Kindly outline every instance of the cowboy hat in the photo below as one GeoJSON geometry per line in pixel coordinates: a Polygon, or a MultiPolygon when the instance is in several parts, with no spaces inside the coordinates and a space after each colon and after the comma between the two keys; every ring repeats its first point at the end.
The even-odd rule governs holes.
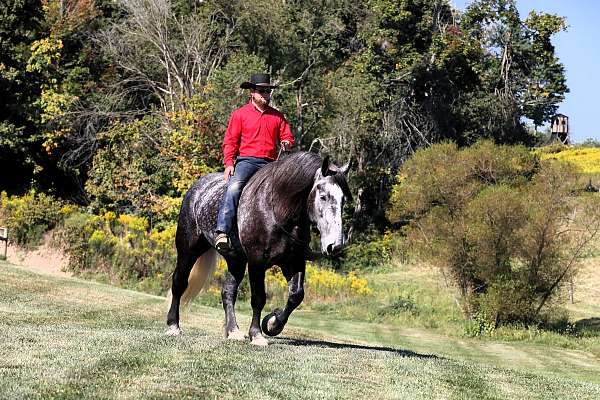
{"type": "Polygon", "coordinates": [[[270,74],[257,73],[259,74],[252,74],[249,81],[243,82],[240,86],[240,88],[245,89],[255,89],[256,87],[260,87],[269,88],[273,89],[278,87],[278,85],[271,85],[270,80],[270,74]]]}

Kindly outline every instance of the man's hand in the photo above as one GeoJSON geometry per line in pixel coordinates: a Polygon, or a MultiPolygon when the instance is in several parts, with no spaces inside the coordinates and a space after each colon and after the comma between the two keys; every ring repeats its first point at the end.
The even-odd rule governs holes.
{"type": "Polygon", "coordinates": [[[233,175],[234,171],[234,167],[232,166],[228,166],[225,168],[224,175],[224,180],[227,182],[232,175],[233,175]]]}
{"type": "Polygon", "coordinates": [[[290,142],[286,140],[282,141],[281,142],[281,147],[283,152],[286,152],[290,150],[290,142]]]}

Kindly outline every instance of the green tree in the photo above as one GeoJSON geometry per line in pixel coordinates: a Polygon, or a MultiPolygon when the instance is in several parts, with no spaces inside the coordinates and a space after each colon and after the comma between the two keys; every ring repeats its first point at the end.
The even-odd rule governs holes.
{"type": "Polygon", "coordinates": [[[485,140],[462,150],[449,143],[437,144],[418,152],[402,167],[391,199],[388,215],[392,220],[409,222],[409,237],[421,256],[435,265],[456,284],[460,294],[460,302],[466,317],[483,318],[494,325],[514,321],[539,322],[551,299],[556,297],[561,286],[577,272],[577,265],[591,241],[600,231],[600,203],[596,196],[578,195],[577,188],[583,188],[585,184],[571,165],[554,162],[541,162],[524,147],[499,146],[485,140]]]}
{"type": "Polygon", "coordinates": [[[514,0],[479,0],[470,4],[461,19],[461,28],[473,40],[480,42],[484,52],[475,65],[480,72],[479,89],[471,92],[467,101],[458,110],[464,117],[466,134],[474,140],[479,137],[489,137],[503,143],[530,143],[533,139],[527,132],[520,117],[530,118],[536,127],[549,120],[568,91],[565,81],[564,68],[557,59],[551,41],[551,36],[565,29],[566,25],[564,18],[543,13],[532,12],[526,20],[521,20],[514,0]]]}
{"type": "Polygon", "coordinates": [[[35,99],[39,94],[39,86],[36,80],[29,77],[25,68],[29,55],[31,42],[39,36],[42,14],[39,0],[11,0],[0,3],[0,89],[3,105],[0,109],[0,168],[4,171],[15,171],[10,174],[0,174],[0,187],[11,190],[24,191],[30,183],[35,165],[31,150],[33,146],[32,137],[35,133],[35,118],[36,110],[34,106],[35,99]]]}

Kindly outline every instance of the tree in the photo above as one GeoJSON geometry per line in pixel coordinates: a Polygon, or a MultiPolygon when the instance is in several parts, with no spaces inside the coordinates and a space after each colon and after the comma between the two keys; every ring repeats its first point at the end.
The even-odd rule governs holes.
{"type": "Polygon", "coordinates": [[[4,171],[15,171],[10,174],[0,174],[0,187],[11,190],[25,191],[30,183],[35,166],[35,162],[31,155],[31,138],[35,131],[35,111],[34,102],[39,93],[39,87],[35,79],[28,78],[25,68],[29,54],[30,43],[39,35],[42,14],[39,0],[11,0],[0,3],[0,89],[3,105],[0,109],[0,168],[4,171]]]}
{"type": "Polygon", "coordinates": [[[520,18],[514,0],[479,0],[470,4],[461,19],[461,29],[474,40],[479,41],[484,52],[476,65],[477,69],[482,71],[480,78],[481,89],[474,91],[465,105],[461,109],[467,123],[466,130],[471,132],[472,140],[482,136],[493,138],[503,143],[530,143],[534,139],[528,135],[520,117],[530,118],[536,127],[549,120],[568,91],[565,83],[564,68],[554,53],[554,48],[551,43],[551,36],[566,28],[565,18],[532,11],[524,22],[520,18]],[[480,127],[486,127],[491,134],[482,133],[480,127]],[[497,104],[494,111],[489,104],[497,104]]]}
{"type": "Polygon", "coordinates": [[[174,111],[181,108],[186,98],[192,97],[198,89],[205,85],[215,70],[221,65],[230,44],[231,36],[235,28],[234,21],[223,21],[223,12],[202,7],[190,15],[175,14],[171,0],[120,0],[120,4],[126,13],[126,17],[122,20],[114,23],[96,37],[105,54],[117,65],[123,76],[118,85],[142,92],[146,91],[152,94],[150,101],[156,101],[163,111],[174,111]]]}
{"type": "Polygon", "coordinates": [[[584,183],[571,165],[557,162],[541,162],[524,147],[499,146],[485,140],[462,150],[449,143],[437,144],[417,152],[402,168],[387,213],[392,220],[409,222],[409,237],[422,258],[430,261],[455,283],[460,292],[460,305],[468,318],[484,318],[495,326],[501,323],[519,321],[529,323],[541,321],[543,313],[550,300],[556,297],[560,288],[577,272],[577,265],[585,250],[600,231],[600,202],[597,196],[579,195],[576,189],[584,187],[584,183]]]}

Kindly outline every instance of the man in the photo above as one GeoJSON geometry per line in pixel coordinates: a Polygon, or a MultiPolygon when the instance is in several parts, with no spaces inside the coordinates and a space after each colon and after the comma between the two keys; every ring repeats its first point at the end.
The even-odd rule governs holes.
{"type": "Polygon", "coordinates": [[[215,247],[220,251],[227,251],[231,249],[231,244],[228,236],[237,213],[237,208],[243,187],[254,173],[268,163],[275,160],[278,140],[284,150],[290,149],[295,142],[288,123],[282,113],[269,106],[271,93],[278,86],[270,84],[270,74],[252,74],[250,81],[240,84],[241,89],[250,89],[250,101],[245,105],[232,113],[223,142],[224,163],[225,167],[224,179],[227,183],[224,199],[219,210],[217,221],[215,247]]]}

